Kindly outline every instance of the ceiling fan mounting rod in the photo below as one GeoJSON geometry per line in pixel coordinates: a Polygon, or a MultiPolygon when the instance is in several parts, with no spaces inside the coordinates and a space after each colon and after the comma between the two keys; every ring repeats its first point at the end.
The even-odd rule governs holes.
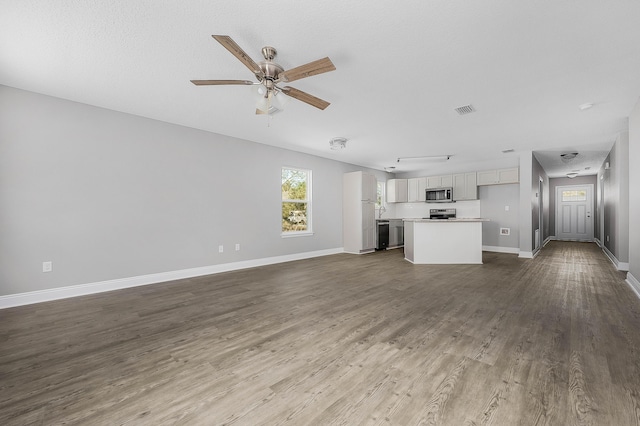
{"type": "Polygon", "coordinates": [[[263,56],[267,61],[271,61],[275,58],[277,54],[277,50],[273,47],[269,46],[264,46],[261,51],[263,56]]]}

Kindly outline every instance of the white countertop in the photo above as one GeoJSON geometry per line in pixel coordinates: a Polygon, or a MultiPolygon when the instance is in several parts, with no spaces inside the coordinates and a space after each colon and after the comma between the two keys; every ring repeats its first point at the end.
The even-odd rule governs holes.
{"type": "Polygon", "coordinates": [[[484,218],[464,218],[442,219],[435,219],[413,218],[405,218],[404,221],[419,222],[440,222],[444,223],[467,222],[483,222],[490,221],[490,219],[484,218]]]}

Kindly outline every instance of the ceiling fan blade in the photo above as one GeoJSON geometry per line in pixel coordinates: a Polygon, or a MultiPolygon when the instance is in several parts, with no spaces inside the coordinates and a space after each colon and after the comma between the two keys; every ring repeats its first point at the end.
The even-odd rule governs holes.
{"type": "Polygon", "coordinates": [[[285,71],[279,74],[279,81],[289,82],[327,72],[336,70],[336,68],[332,62],[328,57],[323,58],[285,71]]]}
{"type": "Polygon", "coordinates": [[[236,57],[260,79],[264,76],[263,72],[255,61],[234,41],[229,36],[223,35],[211,35],[216,40],[236,57]]]}
{"type": "Polygon", "coordinates": [[[287,86],[286,86],[281,89],[284,94],[299,100],[322,110],[323,110],[330,105],[330,103],[307,93],[297,89],[287,86]]]}
{"type": "Polygon", "coordinates": [[[254,83],[250,81],[246,80],[189,80],[194,84],[199,86],[202,85],[253,85],[254,83]]]}

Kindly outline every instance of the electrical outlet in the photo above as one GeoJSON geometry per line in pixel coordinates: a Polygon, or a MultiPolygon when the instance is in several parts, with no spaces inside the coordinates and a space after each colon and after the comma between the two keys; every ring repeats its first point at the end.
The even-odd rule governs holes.
{"type": "Polygon", "coordinates": [[[219,253],[223,253],[224,249],[223,245],[219,245],[218,249],[219,251],[219,253]]]}
{"type": "Polygon", "coordinates": [[[52,263],[51,261],[47,261],[42,263],[42,272],[51,272],[52,270],[52,263]]]}
{"type": "Polygon", "coordinates": [[[500,228],[500,235],[510,235],[510,228],[500,228]]]}
{"type": "Polygon", "coordinates": [[[608,234],[606,237],[606,241],[609,242],[610,240],[610,238],[608,234]]]}
{"type": "Polygon", "coordinates": [[[235,250],[238,251],[240,250],[240,244],[236,244],[235,246],[235,250]]]}

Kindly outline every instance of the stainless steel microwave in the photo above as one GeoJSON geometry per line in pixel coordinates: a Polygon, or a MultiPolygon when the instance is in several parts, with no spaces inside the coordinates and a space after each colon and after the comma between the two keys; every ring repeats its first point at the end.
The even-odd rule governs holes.
{"type": "Polygon", "coordinates": [[[452,188],[439,188],[435,189],[426,189],[426,202],[453,202],[452,193],[452,188]]]}

